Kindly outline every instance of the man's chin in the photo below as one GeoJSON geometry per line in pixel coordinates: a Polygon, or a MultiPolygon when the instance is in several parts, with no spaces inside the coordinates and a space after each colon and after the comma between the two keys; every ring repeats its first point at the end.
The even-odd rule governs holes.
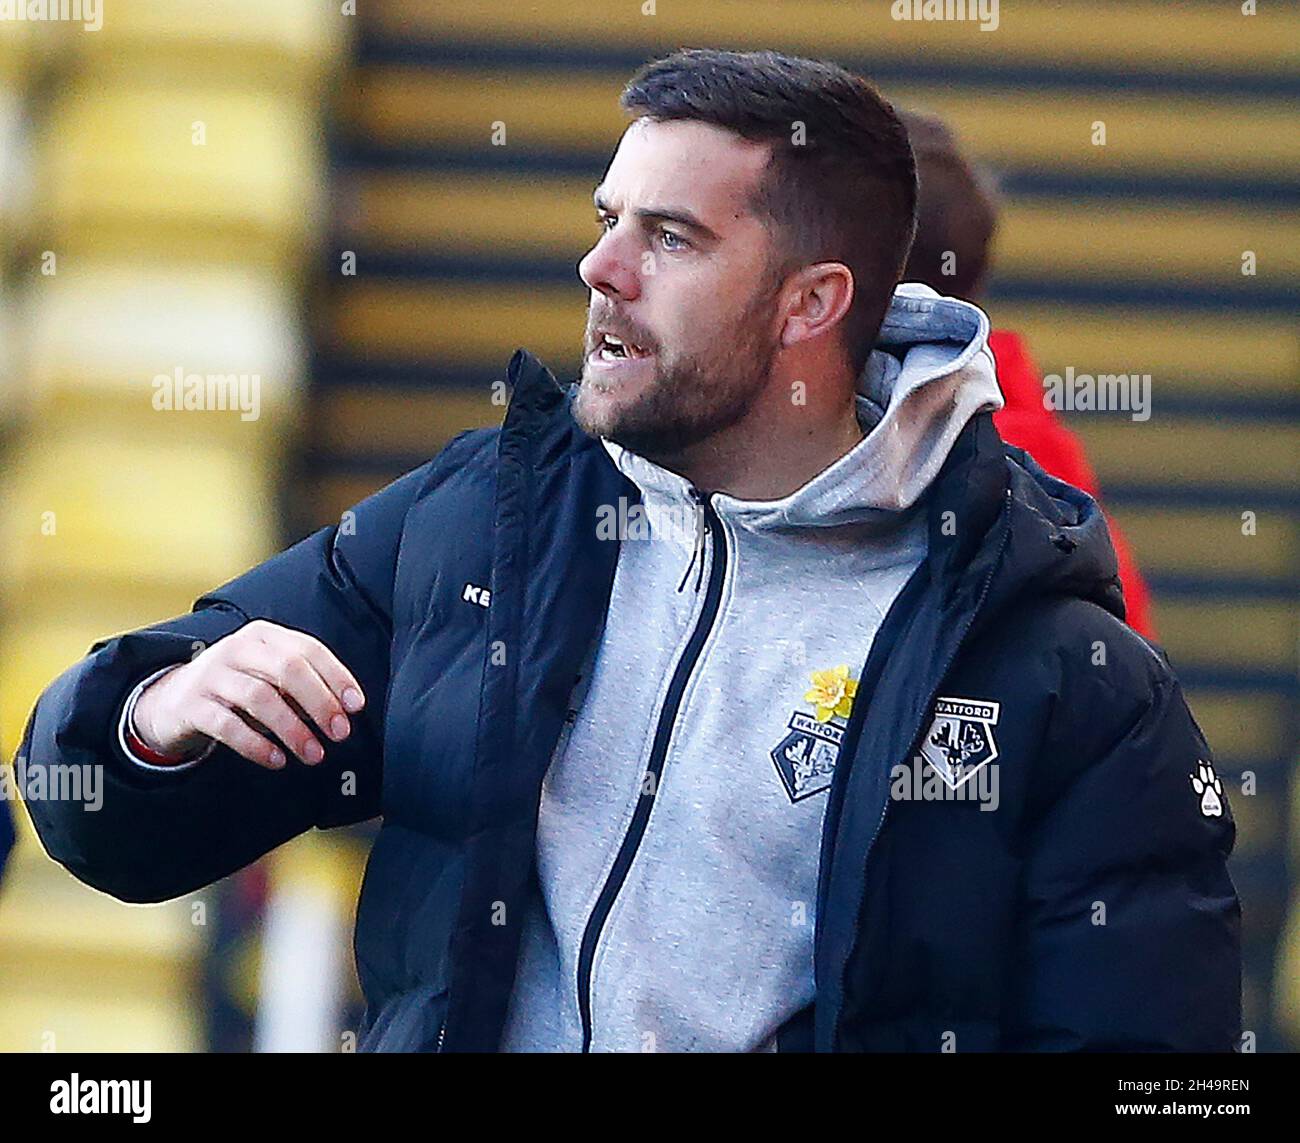
{"type": "Polygon", "coordinates": [[[614,438],[620,426],[627,423],[630,414],[638,403],[638,395],[604,377],[591,377],[585,371],[580,379],[580,386],[574,400],[573,413],[578,425],[591,435],[614,438]]]}

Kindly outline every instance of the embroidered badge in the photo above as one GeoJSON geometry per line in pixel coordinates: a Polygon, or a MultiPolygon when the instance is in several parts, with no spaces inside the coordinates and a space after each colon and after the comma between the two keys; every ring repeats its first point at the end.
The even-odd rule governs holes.
{"type": "Polygon", "coordinates": [[[847,664],[811,673],[812,686],[803,698],[814,707],[814,714],[799,711],[793,712],[789,721],[786,734],[770,754],[791,801],[796,802],[824,790],[830,785],[846,725],[857,690],[857,680],[851,679],[847,664]]]}
{"type": "Polygon", "coordinates": [[[920,753],[951,789],[956,790],[979,770],[999,755],[993,732],[999,717],[1000,708],[997,702],[951,697],[936,697],[934,717],[920,744],[920,753]]]}
{"type": "Polygon", "coordinates": [[[1223,815],[1222,785],[1210,762],[1198,759],[1197,771],[1189,777],[1194,791],[1200,798],[1200,811],[1204,817],[1218,817],[1223,815]]]}

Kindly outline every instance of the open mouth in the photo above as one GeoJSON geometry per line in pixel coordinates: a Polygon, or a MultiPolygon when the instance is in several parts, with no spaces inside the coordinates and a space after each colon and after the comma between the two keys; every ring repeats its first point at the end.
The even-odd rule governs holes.
{"type": "Polygon", "coordinates": [[[648,351],[639,346],[607,333],[603,333],[597,347],[595,356],[602,361],[609,362],[625,360],[631,360],[648,356],[648,351]]]}

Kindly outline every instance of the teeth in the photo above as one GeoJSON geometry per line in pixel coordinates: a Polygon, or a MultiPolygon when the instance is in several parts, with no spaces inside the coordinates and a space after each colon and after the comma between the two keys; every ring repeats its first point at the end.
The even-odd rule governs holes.
{"type": "Polygon", "coordinates": [[[602,346],[606,352],[616,352],[620,356],[626,358],[639,357],[644,355],[640,348],[613,335],[606,333],[602,333],[602,346]]]}

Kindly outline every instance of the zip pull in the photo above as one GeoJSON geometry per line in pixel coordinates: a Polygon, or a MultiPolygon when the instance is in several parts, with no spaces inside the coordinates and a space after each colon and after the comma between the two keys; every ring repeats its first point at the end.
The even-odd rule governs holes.
{"type": "Polygon", "coordinates": [[[691,558],[676,592],[681,592],[692,569],[698,564],[697,577],[694,590],[698,594],[701,586],[704,567],[704,552],[706,540],[706,527],[704,510],[705,496],[693,485],[688,488],[689,497],[697,504],[695,543],[691,558]]]}

